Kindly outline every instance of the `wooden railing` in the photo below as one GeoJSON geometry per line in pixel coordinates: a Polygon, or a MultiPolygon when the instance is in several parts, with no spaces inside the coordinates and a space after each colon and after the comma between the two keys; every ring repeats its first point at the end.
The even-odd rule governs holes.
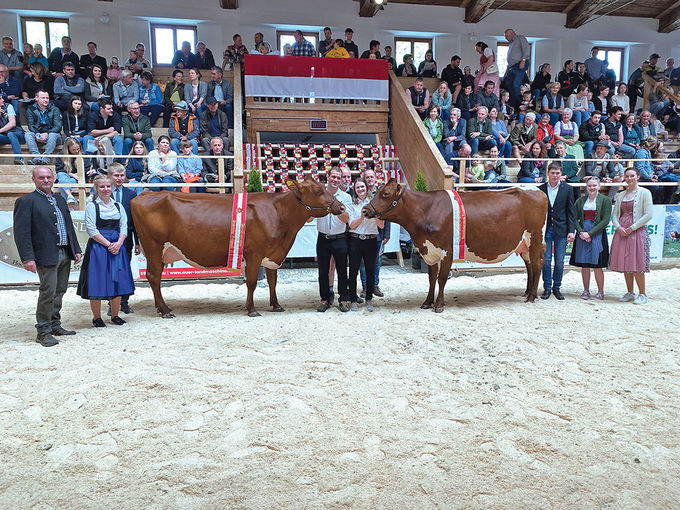
{"type": "Polygon", "coordinates": [[[677,94],[680,89],[680,87],[672,87],[665,85],[665,82],[659,82],[643,72],[642,77],[645,83],[644,87],[643,106],[645,110],[649,108],[650,100],[650,94],[656,90],[660,91],[668,97],[672,101],[680,106],[680,99],[677,94]]]}
{"type": "Polygon", "coordinates": [[[394,72],[390,71],[390,102],[391,120],[390,133],[392,142],[395,146],[402,170],[409,184],[413,186],[418,171],[422,172],[426,178],[429,190],[453,189],[453,172],[446,163],[420,118],[409,100],[399,79],[394,72]]]}
{"type": "Polygon", "coordinates": [[[233,77],[234,99],[233,104],[234,126],[233,134],[234,160],[234,167],[232,173],[232,177],[233,189],[235,193],[240,193],[244,191],[243,164],[243,94],[241,64],[235,62],[233,73],[233,77]]]}

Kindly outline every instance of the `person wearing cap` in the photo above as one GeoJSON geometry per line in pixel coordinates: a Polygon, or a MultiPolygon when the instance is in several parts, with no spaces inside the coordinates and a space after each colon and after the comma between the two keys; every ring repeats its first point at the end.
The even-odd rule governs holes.
{"type": "Polygon", "coordinates": [[[215,137],[220,137],[225,147],[229,147],[228,126],[228,121],[227,114],[219,109],[219,104],[215,97],[209,96],[206,100],[207,109],[200,115],[200,140],[206,152],[210,151],[211,140],[215,137]]]}
{"type": "Polygon", "coordinates": [[[190,140],[193,148],[192,151],[194,155],[198,153],[198,139],[200,132],[199,122],[195,115],[189,112],[189,108],[186,101],[182,100],[174,107],[175,113],[172,115],[170,125],[168,130],[171,140],[170,144],[171,148],[175,153],[179,153],[179,143],[184,140],[190,140]]]}
{"type": "Polygon", "coordinates": [[[586,159],[591,161],[585,161],[585,175],[597,177],[603,182],[608,183],[613,182],[615,178],[617,182],[621,182],[621,178],[618,174],[616,167],[616,163],[609,153],[610,145],[608,141],[604,140],[598,140],[594,147],[594,151],[586,155],[586,159]]]}
{"type": "Polygon", "coordinates": [[[344,48],[352,58],[357,58],[359,54],[358,51],[358,46],[352,41],[353,35],[353,29],[347,27],[345,31],[345,35],[344,48]]]}

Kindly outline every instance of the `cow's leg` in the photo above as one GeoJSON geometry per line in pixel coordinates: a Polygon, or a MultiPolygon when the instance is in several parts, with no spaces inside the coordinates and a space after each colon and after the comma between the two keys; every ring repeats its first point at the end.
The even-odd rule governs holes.
{"type": "Polygon", "coordinates": [[[254,261],[247,260],[245,269],[247,290],[247,294],[246,309],[249,317],[257,317],[261,315],[255,310],[253,297],[255,289],[257,285],[257,277],[259,272],[259,268],[262,260],[254,261]]]}
{"type": "MultiPolygon", "coordinates": [[[[438,265],[428,265],[429,287],[429,291],[426,300],[421,304],[421,309],[431,309],[434,302],[435,285],[437,280],[438,265]]],[[[421,262],[424,263],[424,261],[421,262]]]]}
{"type": "Polygon", "coordinates": [[[272,269],[266,268],[266,272],[267,280],[269,288],[270,296],[270,306],[272,307],[272,311],[277,312],[281,312],[285,311],[279,304],[276,292],[277,278],[277,269],[272,269]]]}
{"type": "Polygon", "coordinates": [[[162,297],[161,288],[161,277],[164,266],[162,259],[162,244],[155,242],[150,242],[145,239],[145,245],[147,261],[147,279],[152,290],[156,307],[162,318],[174,318],[174,316],[162,297]]]}
{"type": "Polygon", "coordinates": [[[452,263],[452,257],[447,257],[442,261],[440,262],[439,267],[438,278],[439,290],[435,304],[434,309],[435,313],[439,313],[443,312],[445,304],[444,299],[444,292],[445,286],[448,280],[448,277],[452,263]]]}
{"type": "Polygon", "coordinates": [[[519,254],[524,261],[527,273],[527,284],[526,289],[523,295],[524,297],[528,297],[534,280],[533,267],[531,266],[529,254],[527,251],[526,253],[519,254]]]}
{"type": "Polygon", "coordinates": [[[528,283],[526,301],[533,303],[537,296],[540,279],[544,262],[545,249],[545,245],[542,241],[542,231],[539,230],[538,232],[532,233],[532,240],[537,239],[541,240],[541,242],[532,242],[529,248],[529,261],[528,265],[532,268],[530,272],[528,268],[528,283]]]}

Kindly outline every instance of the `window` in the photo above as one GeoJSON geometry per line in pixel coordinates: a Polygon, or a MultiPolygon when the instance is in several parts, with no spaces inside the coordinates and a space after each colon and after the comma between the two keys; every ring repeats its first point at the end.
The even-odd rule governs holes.
{"type": "MultiPolygon", "coordinates": [[[[183,42],[186,41],[190,43],[192,52],[195,52],[196,44],[196,26],[172,25],[167,25],[151,24],[153,52],[153,60],[152,65],[171,65],[175,51],[180,50],[183,42]]],[[[120,61],[122,62],[126,60],[127,56],[120,61]]],[[[126,56],[128,49],[124,48],[126,56]]]]}
{"type": "MultiPolygon", "coordinates": [[[[27,42],[34,45],[38,43],[42,45],[44,55],[48,56],[52,49],[57,47],[61,47],[61,40],[63,36],[69,36],[69,23],[67,19],[21,17],[22,33],[22,43],[27,42]]],[[[21,46],[15,43],[15,48],[18,47],[21,52],[21,46]]]]}
{"type": "MultiPolygon", "coordinates": [[[[294,31],[277,31],[277,38],[278,48],[279,54],[284,55],[285,53],[283,49],[286,44],[293,46],[295,43],[294,31]]],[[[305,34],[304,39],[312,44],[317,51],[318,55],[318,34],[305,34]]]]}
{"type": "Polygon", "coordinates": [[[624,50],[623,48],[605,47],[599,47],[599,51],[597,55],[597,59],[608,61],[608,68],[614,71],[617,82],[621,81],[621,76],[623,76],[623,54],[624,50]]]}
{"type": "Polygon", "coordinates": [[[433,48],[433,38],[408,38],[396,37],[394,41],[394,57],[397,65],[402,65],[404,55],[409,54],[413,56],[413,64],[417,69],[419,65],[425,58],[425,53],[429,50],[433,48]]]}

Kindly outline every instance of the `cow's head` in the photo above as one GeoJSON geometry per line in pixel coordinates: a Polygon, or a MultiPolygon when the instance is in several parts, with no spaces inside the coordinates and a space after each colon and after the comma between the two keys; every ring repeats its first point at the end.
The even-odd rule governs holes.
{"type": "Polygon", "coordinates": [[[381,188],[377,192],[369,204],[362,209],[362,214],[367,218],[382,218],[396,207],[403,195],[406,189],[393,178],[392,178],[381,188]]]}
{"type": "Polygon", "coordinates": [[[305,207],[311,216],[316,217],[322,217],[330,213],[337,215],[342,214],[345,210],[345,206],[326,190],[324,186],[309,175],[301,182],[289,180],[286,183],[290,190],[301,205],[305,207]]]}

